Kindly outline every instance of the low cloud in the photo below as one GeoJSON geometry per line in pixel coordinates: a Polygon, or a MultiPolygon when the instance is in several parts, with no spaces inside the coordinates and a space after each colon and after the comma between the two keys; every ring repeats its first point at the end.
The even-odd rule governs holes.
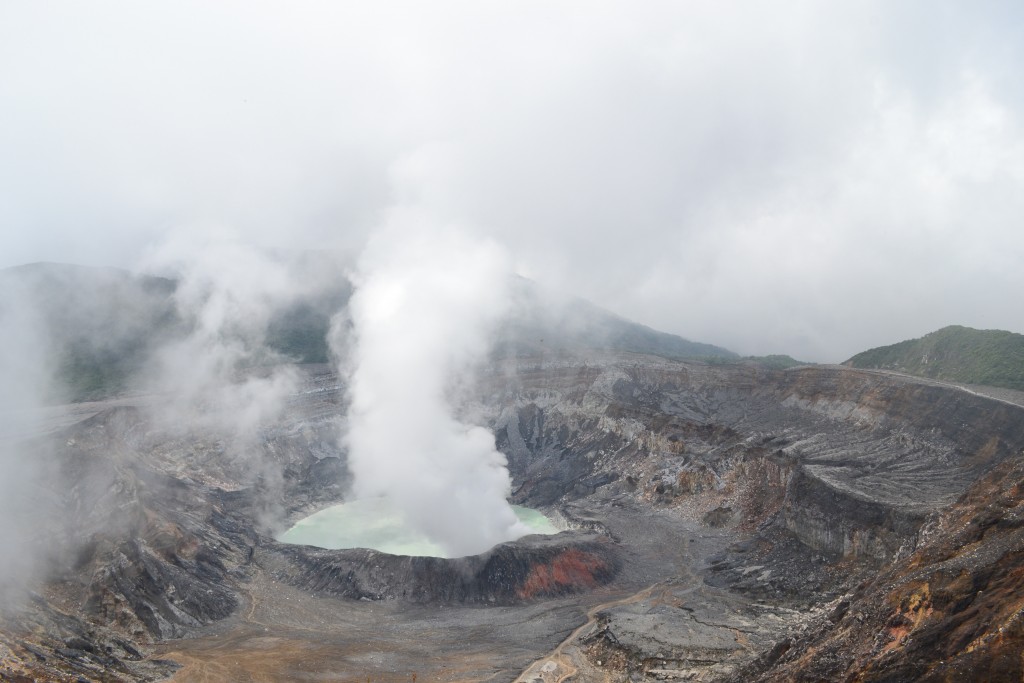
{"type": "Polygon", "coordinates": [[[191,435],[208,434],[224,445],[222,466],[267,489],[264,504],[271,505],[281,486],[281,468],[263,457],[261,438],[266,428],[282,417],[288,400],[301,386],[301,375],[289,358],[267,345],[268,325],[274,315],[301,298],[308,297],[324,284],[314,273],[306,272],[304,278],[284,259],[235,241],[230,234],[201,238],[185,231],[150,251],[144,267],[173,275],[177,283],[173,297],[180,326],[155,352],[144,382],[160,395],[150,414],[155,424],[170,434],[191,435]]]}
{"type": "Polygon", "coordinates": [[[48,340],[44,323],[37,314],[39,310],[26,290],[14,278],[4,278],[0,303],[0,328],[5,332],[0,338],[0,545],[4,550],[0,555],[0,609],[7,607],[12,599],[22,597],[22,588],[37,576],[48,555],[40,530],[45,528],[57,510],[57,504],[46,487],[46,476],[51,465],[47,444],[38,438],[44,421],[44,402],[52,377],[47,350],[48,340]]]}
{"type": "Polygon", "coordinates": [[[300,10],[271,1],[208,7],[188,2],[142,8],[62,5],[64,22],[52,21],[51,6],[8,3],[0,10],[0,107],[3,112],[0,213],[7,264],[45,259],[131,266],[147,245],[164,239],[169,225],[233,225],[245,242],[263,247],[358,249],[395,206],[419,205],[442,224],[466,225],[505,246],[515,271],[656,328],[749,353],[787,353],[810,360],[838,361],[861,349],[953,323],[1024,331],[1022,313],[996,294],[1024,287],[1021,195],[1024,95],[1018,65],[1024,61],[1020,8],[1012,3],[863,2],[852,5],[798,2],[781,7],[700,2],[513,4],[462,2],[307,3],[300,10]]]}

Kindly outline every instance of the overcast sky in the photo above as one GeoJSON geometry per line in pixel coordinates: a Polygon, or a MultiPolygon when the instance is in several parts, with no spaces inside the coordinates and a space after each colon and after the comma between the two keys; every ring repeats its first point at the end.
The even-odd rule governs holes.
{"type": "Polygon", "coordinates": [[[434,2],[3,2],[0,8],[0,267],[41,260],[133,267],[167,232],[218,229],[261,246],[359,250],[372,229],[398,206],[503,243],[519,272],[659,329],[749,354],[784,353],[814,361],[839,361],[864,348],[899,341],[954,323],[1024,332],[1024,2],[1002,2],[434,2]]]}

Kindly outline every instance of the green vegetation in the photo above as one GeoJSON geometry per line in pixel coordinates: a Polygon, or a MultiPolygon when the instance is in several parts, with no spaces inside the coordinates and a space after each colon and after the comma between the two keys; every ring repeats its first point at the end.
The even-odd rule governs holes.
{"type": "Polygon", "coordinates": [[[787,355],[773,354],[775,355],[757,356],[748,356],[743,359],[754,362],[772,369],[784,369],[804,365],[810,365],[811,363],[795,359],[787,355]]]}
{"type": "Polygon", "coordinates": [[[325,363],[329,361],[329,352],[327,340],[330,325],[329,316],[319,312],[307,305],[297,305],[274,317],[268,326],[266,339],[268,347],[281,354],[302,363],[325,363]]]}
{"type": "Polygon", "coordinates": [[[545,291],[532,281],[516,276],[511,281],[514,313],[506,318],[498,331],[495,352],[497,356],[544,354],[550,352],[592,350],[646,354],[675,360],[696,359],[723,359],[736,360],[740,357],[732,351],[706,343],[694,342],[673,334],[662,332],[626,319],[580,298],[562,298],[545,291]]]}
{"type": "Polygon", "coordinates": [[[345,306],[350,295],[350,290],[347,285],[336,290],[328,290],[308,300],[299,302],[277,312],[269,321],[266,332],[266,344],[272,350],[299,363],[329,363],[331,358],[328,342],[331,321],[331,317],[345,306]]]}
{"type": "Polygon", "coordinates": [[[756,364],[769,369],[782,370],[793,367],[814,364],[808,362],[795,359],[787,355],[776,354],[761,356],[714,356],[698,357],[694,359],[703,361],[710,365],[756,364]]]}
{"type": "Polygon", "coordinates": [[[934,379],[1015,389],[1024,391],[1024,335],[998,330],[980,330],[959,326],[950,326],[929,334],[923,337],[869,350],[856,355],[843,364],[854,367],[893,370],[934,379]]]}
{"type": "Polygon", "coordinates": [[[101,399],[130,388],[132,377],[141,370],[148,352],[141,340],[137,339],[121,343],[113,348],[94,348],[86,342],[79,341],[61,344],[56,355],[55,385],[51,390],[51,400],[76,402],[101,399]]]}
{"type": "Polygon", "coordinates": [[[38,263],[0,270],[0,300],[31,309],[30,317],[37,326],[39,350],[47,367],[52,373],[47,399],[54,402],[94,400],[106,397],[131,387],[134,379],[147,363],[157,345],[179,333],[181,322],[175,311],[172,298],[176,284],[167,278],[134,275],[122,270],[47,263],[38,263]]]}
{"type": "Polygon", "coordinates": [[[658,331],[643,325],[613,318],[606,323],[607,335],[607,348],[659,356],[676,359],[694,359],[714,357],[721,358],[737,358],[736,354],[726,349],[709,344],[691,341],[678,336],[658,331]]]}

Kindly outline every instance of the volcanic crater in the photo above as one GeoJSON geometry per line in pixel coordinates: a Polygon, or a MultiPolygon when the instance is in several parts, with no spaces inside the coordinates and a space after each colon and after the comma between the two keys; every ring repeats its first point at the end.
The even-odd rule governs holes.
{"type": "MultiPolygon", "coordinates": [[[[494,360],[461,408],[492,428],[513,480],[512,503],[543,510],[567,530],[552,536],[528,536],[467,558],[407,557],[363,549],[328,550],[277,542],[274,534],[317,509],[344,500],[351,483],[339,441],[345,388],[326,366],[303,366],[304,382],[283,416],[243,442],[214,431],[182,431],[161,419],[159,397],[134,397],[55,408],[30,444],[55,464],[46,474],[48,489],[61,492],[59,510],[38,542],[52,549],[52,568],[0,628],[1,679],[10,680],[210,680],[469,681],[652,680],[883,679],[895,667],[916,677],[946,680],[920,651],[903,663],[904,644],[934,619],[972,624],[953,638],[931,637],[947,673],[996,641],[1020,644],[1020,627],[1008,610],[986,608],[988,582],[1006,591],[1019,569],[1019,480],[1013,476],[1024,445],[1024,412],[1018,396],[842,367],[810,366],[776,371],[751,362],[713,365],[639,355],[592,352],[494,360]],[[963,528],[958,519],[1001,540],[967,557],[948,541],[963,528]],[[946,567],[938,585],[926,577],[939,563],[946,567]],[[856,640],[877,621],[872,644],[856,640]]],[[[1020,659],[1004,658],[994,677],[1020,675],[1020,659]]]]}

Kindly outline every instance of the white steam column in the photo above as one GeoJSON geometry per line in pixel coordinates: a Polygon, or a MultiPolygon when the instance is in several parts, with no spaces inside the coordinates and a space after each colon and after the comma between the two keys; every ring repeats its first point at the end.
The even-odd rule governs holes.
{"type": "Polygon", "coordinates": [[[341,371],[349,376],[348,455],[357,499],[384,496],[405,518],[405,522],[442,547],[452,557],[481,553],[494,545],[531,533],[518,519],[508,503],[510,480],[504,456],[496,450],[493,434],[485,428],[463,423],[454,416],[451,394],[473,364],[483,359],[489,348],[489,334],[507,304],[509,265],[505,251],[493,242],[479,240],[457,230],[428,228],[398,219],[372,237],[360,259],[354,279],[356,288],[350,303],[351,336],[342,334],[338,323],[333,338],[336,349],[344,347],[341,371]]]}

